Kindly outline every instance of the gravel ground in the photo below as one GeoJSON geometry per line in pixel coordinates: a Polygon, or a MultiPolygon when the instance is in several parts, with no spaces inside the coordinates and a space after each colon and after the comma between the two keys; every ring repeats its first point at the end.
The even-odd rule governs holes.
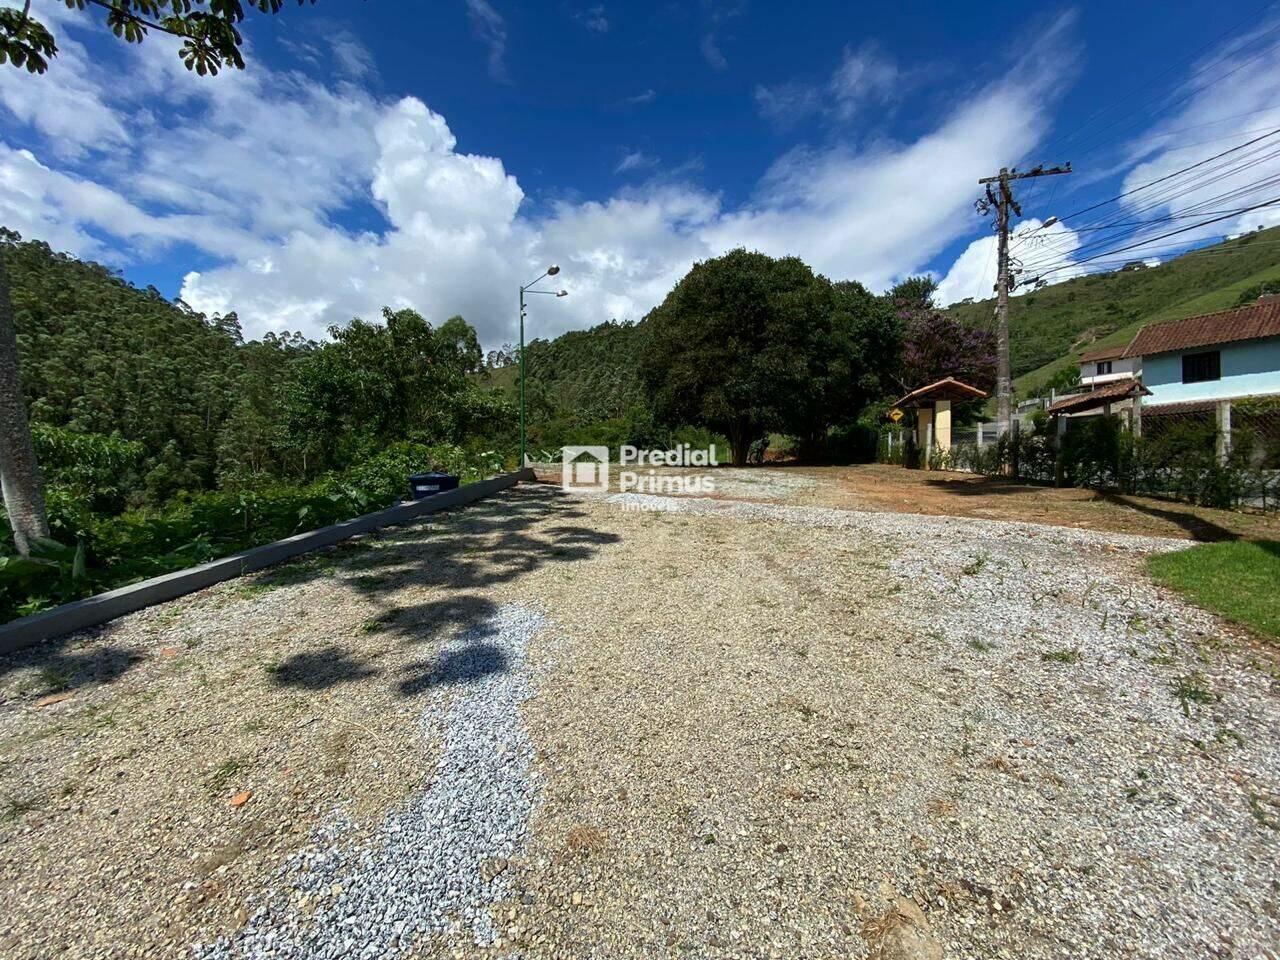
{"type": "MultiPolygon", "coordinates": [[[[817,479],[792,471],[759,468],[753,469],[723,468],[705,474],[714,480],[716,495],[733,499],[743,499],[784,500],[817,486],[817,479]]],[[[686,470],[685,473],[696,473],[696,470],[686,470]]]]}
{"type": "MultiPolygon", "coordinates": [[[[0,958],[184,957],[192,945],[232,937],[269,899],[269,881],[293,856],[318,852],[316,836],[332,835],[352,849],[374,836],[431,783],[444,749],[445,724],[433,733],[420,722],[425,710],[441,710],[472,683],[464,661],[449,656],[457,635],[490,621],[517,598],[519,580],[532,569],[586,562],[608,537],[580,524],[575,506],[538,487],[371,537],[116,620],[104,627],[0,659],[0,901],[0,958]]],[[[495,665],[504,653],[482,645],[480,653],[495,665]]]]}
{"type": "Polygon", "coordinates": [[[575,581],[533,584],[577,652],[529,708],[535,741],[545,745],[547,789],[522,883],[542,896],[521,922],[534,956],[1237,957],[1273,957],[1280,933],[1276,794],[1280,783],[1275,656],[1151,584],[1140,566],[1147,551],[1184,547],[1181,541],[1101,535],[1056,527],[703,500],[614,497],[604,525],[622,538],[575,581]]]}
{"type": "Polygon", "coordinates": [[[432,934],[467,937],[480,946],[501,945],[502,933],[496,929],[489,908],[508,898],[506,865],[524,842],[538,785],[529,768],[533,750],[519,718],[519,706],[530,693],[525,644],[544,625],[540,615],[510,604],[443,647],[441,655],[448,682],[463,685],[445,711],[439,703],[427,706],[421,721],[430,743],[443,736],[442,752],[429,787],[392,812],[370,837],[349,845],[332,828],[319,831],[311,850],[294,858],[271,885],[264,904],[235,937],[196,954],[205,958],[328,958],[397,956],[432,934]]]}
{"type": "Polygon", "coordinates": [[[1057,527],[694,498],[574,497],[527,485],[496,499],[251,581],[211,589],[0,666],[0,883],[0,957],[182,956],[245,956],[576,957],[1179,958],[1275,958],[1280,937],[1280,673],[1275,652],[1151,584],[1143,557],[1186,543],[1057,527]],[[70,699],[37,706],[68,682],[70,699]]]}

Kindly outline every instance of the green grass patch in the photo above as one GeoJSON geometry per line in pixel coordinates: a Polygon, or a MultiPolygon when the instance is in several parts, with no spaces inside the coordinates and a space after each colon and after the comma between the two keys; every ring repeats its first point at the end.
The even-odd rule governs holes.
{"type": "Polygon", "coordinates": [[[1079,663],[1083,656],[1081,652],[1077,649],[1067,649],[1063,648],[1042,653],[1042,660],[1046,662],[1052,662],[1069,664],[1079,663]]]}
{"type": "Polygon", "coordinates": [[[1181,592],[1198,605],[1251,628],[1269,638],[1280,639],[1280,592],[1275,587],[1280,581],[1280,541],[1231,541],[1199,545],[1183,551],[1153,556],[1148,561],[1148,570],[1157,581],[1181,592]]]}

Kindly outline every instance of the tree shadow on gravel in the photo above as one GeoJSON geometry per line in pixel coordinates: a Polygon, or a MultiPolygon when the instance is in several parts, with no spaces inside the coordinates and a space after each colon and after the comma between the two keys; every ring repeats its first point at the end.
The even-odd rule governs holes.
{"type": "MultiPolygon", "coordinates": [[[[424,648],[425,656],[407,665],[396,689],[407,698],[439,687],[469,684],[509,668],[504,652],[486,640],[494,635],[498,605],[484,593],[490,588],[510,583],[546,565],[588,560],[604,547],[621,542],[618,535],[573,522],[587,515],[574,500],[556,488],[525,484],[506,494],[423,519],[416,527],[387,528],[364,540],[364,548],[343,558],[338,564],[293,564],[275,573],[292,585],[323,577],[335,577],[372,603],[377,614],[364,625],[371,632],[393,635],[404,646],[424,648]],[[403,589],[417,586],[449,590],[445,597],[407,606],[395,602],[403,589]],[[458,649],[441,649],[450,638],[466,635],[467,643],[458,649]]],[[[337,656],[324,674],[326,686],[365,676],[371,668],[359,655],[358,651],[337,656]]],[[[311,690],[303,673],[293,683],[281,670],[280,682],[311,690]]]]}
{"type": "MultiPolygon", "coordinates": [[[[86,685],[112,682],[146,659],[142,654],[117,645],[89,646],[73,651],[65,649],[77,635],[70,635],[53,639],[37,646],[0,657],[0,677],[21,669],[33,668],[39,672],[35,693],[52,693],[75,689],[86,685]]],[[[103,631],[99,628],[90,636],[100,636],[103,631]]]]}
{"type": "MultiPolygon", "coordinates": [[[[337,545],[236,581],[244,587],[301,588],[314,581],[335,579],[373,602],[377,632],[391,631],[406,645],[439,645],[451,636],[470,631],[477,642],[487,636],[480,626],[493,618],[497,606],[478,591],[514,581],[550,563],[569,563],[591,558],[600,548],[620,542],[620,537],[575,522],[587,514],[556,486],[524,484],[498,495],[337,545]],[[455,591],[443,599],[406,607],[395,605],[391,595],[412,584],[455,591]]],[[[69,635],[0,658],[0,676],[28,668],[36,672],[32,696],[113,681],[152,655],[111,643],[112,623],[88,632],[69,635]]],[[[275,682],[303,690],[319,690],[375,675],[378,671],[359,653],[359,640],[346,647],[334,645],[290,657],[275,670],[275,682]]],[[[399,686],[406,697],[437,686],[469,682],[505,666],[489,653],[468,659],[425,658],[399,686]]],[[[258,602],[253,596],[239,602],[258,602]]]]}
{"type": "Polygon", "coordinates": [[[411,665],[409,671],[410,675],[397,686],[404,696],[413,696],[438,686],[470,684],[497,673],[505,673],[508,668],[508,657],[502,649],[490,643],[472,643],[460,649],[445,651],[432,660],[411,665]]]}
{"type": "Polygon", "coordinates": [[[296,654],[288,658],[272,671],[273,682],[279,685],[314,691],[376,675],[378,671],[364,665],[354,658],[350,652],[338,646],[331,646],[312,652],[296,654]]]}

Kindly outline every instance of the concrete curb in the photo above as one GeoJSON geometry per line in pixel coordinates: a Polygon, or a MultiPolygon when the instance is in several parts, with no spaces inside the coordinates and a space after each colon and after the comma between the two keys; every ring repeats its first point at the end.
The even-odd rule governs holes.
{"type": "Polygon", "coordinates": [[[67,633],[100,624],[125,614],[172,599],[385,526],[400,524],[446,508],[468,504],[536,477],[528,468],[418,500],[401,504],[192,567],[62,605],[0,625],[0,656],[67,633]]]}

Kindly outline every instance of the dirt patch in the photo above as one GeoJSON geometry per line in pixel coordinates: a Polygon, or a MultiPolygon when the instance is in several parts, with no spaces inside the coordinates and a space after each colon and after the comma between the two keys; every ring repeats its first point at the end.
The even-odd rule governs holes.
{"type": "MultiPolygon", "coordinates": [[[[1110,494],[1075,488],[1057,489],[956,472],[908,470],[891,465],[868,464],[842,467],[789,467],[719,468],[708,470],[657,470],[658,476],[703,473],[717,482],[711,498],[865,510],[1035,522],[1091,530],[1207,541],[1239,538],[1280,539],[1280,515],[1226,511],[1151,498],[1110,494]]],[[[539,479],[559,486],[559,466],[538,470],[539,479]]],[[[615,476],[610,490],[619,492],[615,476]]]]}

